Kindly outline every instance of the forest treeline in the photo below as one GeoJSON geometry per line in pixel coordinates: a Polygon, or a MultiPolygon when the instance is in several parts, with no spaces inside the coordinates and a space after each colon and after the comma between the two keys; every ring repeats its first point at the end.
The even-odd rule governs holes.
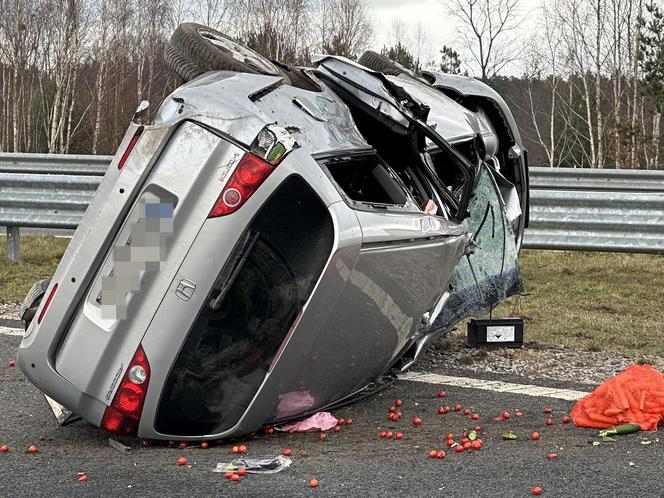
{"type": "Polygon", "coordinates": [[[163,98],[181,83],[163,62],[163,49],[173,30],[182,22],[198,22],[225,32],[269,58],[290,64],[309,65],[314,54],[329,53],[357,59],[365,49],[375,49],[415,71],[427,69],[466,74],[482,79],[501,93],[515,114],[533,165],[576,167],[662,168],[664,161],[660,156],[661,116],[664,105],[664,19],[660,2],[637,0],[543,0],[536,10],[525,11],[519,0],[441,0],[441,9],[456,20],[457,32],[448,45],[435,47],[420,23],[411,27],[396,18],[389,27],[379,26],[367,0],[151,0],[0,0],[0,151],[113,154],[139,101],[150,100],[153,113],[163,98]]]}

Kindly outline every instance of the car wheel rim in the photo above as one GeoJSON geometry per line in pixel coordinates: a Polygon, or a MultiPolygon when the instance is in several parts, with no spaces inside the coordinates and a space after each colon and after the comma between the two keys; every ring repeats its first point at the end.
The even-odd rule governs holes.
{"type": "Polygon", "coordinates": [[[199,34],[214,46],[230,54],[234,59],[255,69],[261,72],[275,75],[276,71],[272,64],[262,56],[254,51],[230,39],[205,29],[199,29],[199,34]]]}

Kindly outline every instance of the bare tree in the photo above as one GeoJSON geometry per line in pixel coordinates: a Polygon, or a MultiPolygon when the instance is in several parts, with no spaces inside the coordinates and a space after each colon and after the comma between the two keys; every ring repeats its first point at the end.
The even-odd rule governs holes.
{"type": "Polygon", "coordinates": [[[373,29],[368,8],[365,0],[319,0],[317,11],[317,31],[325,36],[319,37],[320,42],[319,48],[325,52],[355,59],[368,47],[373,38],[373,29]]]}
{"type": "Polygon", "coordinates": [[[492,79],[511,63],[517,60],[520,56],[515,32],[522,21],[519,11],[519,0],[454,0],[444,3],[448,8],[448,12],[460,21],[458,32],[465,47],[479,70],[480,77],[484,80],[492,79]]]}

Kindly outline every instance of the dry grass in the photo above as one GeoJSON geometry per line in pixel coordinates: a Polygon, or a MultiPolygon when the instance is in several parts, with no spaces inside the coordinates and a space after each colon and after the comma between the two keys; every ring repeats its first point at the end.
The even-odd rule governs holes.
{"type": "MultiPolygon", "coordinates": [[[[522,254],[521,262],[527,293],[502,305],[494,312],[494,316],[521,316],[525,322],[525,340],[545,346],[563,346],[588,350],[602,350],[631,353],[664,355],[664,257],[651,255],[525,250],[522,254]]],[[[13,265],[6,260],[6,238],[0,235],[0,302],[21,301],[35,280],[52,275],[68,243],[68,239],[43,236],[22,236],[21,262],[13,265]]]]}
{"type": "Polygon", "coordinates": [[[546,346],[563,346],[580,349],[613,351],[630,354],[635,353],[664,355],[664,321],[662,317],[664,298],[664,256],[650,255],[529,250],[522,253],[522,267],[527,293],[504,304],[496,311],[495,316],[521,316],[525,321],[524,339],[546,346]]]}
{"type": "Polygon", "coordinates": [[[12,263],[7,260],[7,241],[6,236],[0,236],[0,302],[7,302],[22,301],[33,283],[41,278],[48,277],[53,274],[68,244],[69,239],[49,236],[21,236],[21,248],[20,253],[21,259],[18,264],[12,263]]]}

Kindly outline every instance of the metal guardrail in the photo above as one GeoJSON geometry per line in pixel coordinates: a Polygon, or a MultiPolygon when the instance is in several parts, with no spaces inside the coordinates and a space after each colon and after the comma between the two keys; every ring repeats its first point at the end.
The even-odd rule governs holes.
{"type": "Polygon", "coordinates": [[[664,192],[664,171],[658,170],[595,169],[564,168],[533,167],[529,168],[531,189],[538,190],[578,190],[599,191],[652,192],[664,192]]]}
{"type": "MultiPolygon", "coordinates": [[[[618,170],[597,170],[530,167],[530,225],[525,234],[524,243],[525,248],[657,253],[664,253],[664,171],[618,170]]],[[[93,196],[112,157],[108,156],[54,155],[39,154],[0,154],[0,226],[6,226],[8,235],[8,255],[10,260],[18,262],[20,227],[75,229],[93,196]]]]}
{"type": "Polygon", "coordinates": [[[0,153],[0,173],[48,174],[84,175],[103,176],[113,156],[91,155],[49,154],[19,153],[0,153]]]}

